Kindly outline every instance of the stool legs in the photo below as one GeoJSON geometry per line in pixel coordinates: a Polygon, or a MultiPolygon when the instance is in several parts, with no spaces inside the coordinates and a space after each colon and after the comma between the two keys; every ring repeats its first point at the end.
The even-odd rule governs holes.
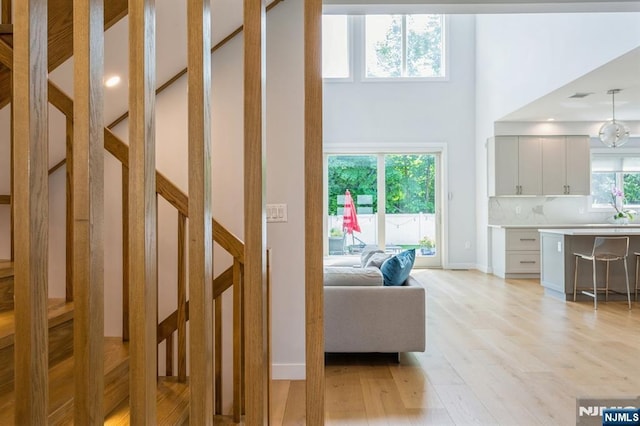
{"type": "Polygon", "coordinates": [[[606,263],[606,268],[605,287],[605,302],[608,302],[609,286],[609,275],[610,263],[608,260],[606,263]]]}
{"type": "MultiPolygon", "coordinates": [[[[576,299],[577,282],[578,274],[578,266],[579,256],[575,256],[575,260],[574,279],[573,296],[573,300],[575,303],[576,299]]],[[[637,289],[636,291],[636,300],[637,298],[637,289]]],[[[636,281],[637,283],[637,278],[636,281]]]]}
{"type": "Polygon", "coordinates": [[[625,278],[627,290],[628,306],[630,310],[631,308],[631,302],[630,293],[629,282],[628,273],[627,260],[625,256],[624,260],[625,276],[625,278]]]}
{"type": "Polygon", "coordinates": [[[595,257],[592,261],[593,281],[593,287],[594,305],[594,309],[597,310],[597,293],[596,274],[596,262],[595,257]]]}

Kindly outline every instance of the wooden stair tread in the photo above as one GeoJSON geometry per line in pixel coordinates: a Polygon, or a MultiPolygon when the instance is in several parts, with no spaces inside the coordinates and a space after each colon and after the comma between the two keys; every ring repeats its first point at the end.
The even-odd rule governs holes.
{"type": "MultiPolygon", "coordinates": [[[[158,377],[157,394],[157,425],[179,425],[188,424],[189,412],[189,382],[181,383],[174,377],[158,377]]],[[[129,401],[127,397],[105,420],[105,425],[114,426],[124,426],[130,424],[129,413],[129,401]]]]}
{"type": "MultiPolygon", "coordinates": [[[[74,357],[70,357],[49,369],[49,410],[50,416],[57,411],[65,411],[56,416],[60,419],[53,424],[67,424],[71,419],[65,420],[65,416],[72,415],[72,400],[74,392],[74,357]]],[[[122,342],[121,338],[110,338],[105,338],[104,346],[105,356],[104,366],[105,382],[105,395],[108,391],[108,385],[124,373],[128,375],[128,343],[122,342]]],[[[0,419],[13,419],[14,414],[15,398],[14,391],[12,390],[0,396],[0,419]]]]}
{"type": "MultiPolygon", "coordinates": [[[[73,302],[67,302],[63,299],[48,299],[48,315],[49,329],[73,318],[73,302]]],[[[14,310],[9,311],[0,312],[0,349],[4,348],[13,344],[14,343],[15,321],[14,310]]]]}

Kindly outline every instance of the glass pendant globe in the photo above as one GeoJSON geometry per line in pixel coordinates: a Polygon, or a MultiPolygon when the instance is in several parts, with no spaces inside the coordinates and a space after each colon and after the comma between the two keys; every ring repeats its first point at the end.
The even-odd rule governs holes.
{"type": "Polygon", "coordinates": [[[629,139],[630,131],[624,123],[612,120],[604,123],[599,130],[599,137],[602,143],[607,146],[612,148],[619,147],[626,143],[629,139]]]}

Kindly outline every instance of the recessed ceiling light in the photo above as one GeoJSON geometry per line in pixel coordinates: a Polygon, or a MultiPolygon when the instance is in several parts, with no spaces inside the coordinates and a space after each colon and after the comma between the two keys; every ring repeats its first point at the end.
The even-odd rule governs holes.
{"type": "Polygon", "coordinates": [[[555,118],[548,118],[547,121],[555,121],[555,118]]]}
{"type": "Polygon", "coordinates": [[[104,84],[105,84],[105,86],[109,88],[117,86],[120,82],[121,80],[120,76],[116,75],[114,75],[106,80],[104,84]]]}

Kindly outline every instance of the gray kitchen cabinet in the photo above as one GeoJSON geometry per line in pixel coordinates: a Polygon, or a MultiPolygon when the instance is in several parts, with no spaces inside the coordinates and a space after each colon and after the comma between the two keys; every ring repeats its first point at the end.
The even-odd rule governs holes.
{"type": "Polygon", "coordinates": [[[491,229],[491,250],[493,274],[503,278],[535,278],[539,277],[540,271],[540,249],[539,234],[537,228],[504,228],[500,227],[491,229]]]}
{"type": "Polygon", "coordinates": [[[588,136],[497,136],[488,141],[488,196],[539,196],[590,195],[590,156],[588,136]]]}
{"type": "Polygon", "coordinates": [[[535,195],[541,193],[542,183],[540,174],[541,166],[541,146],[538,137],[498,136],[489,140],[489,196],[512,195],[535,195]]]}
{"type": "Polygon", "coordinates": [[[588,136],[546,136],[540,138],[542,149],[542,195],[552,196],[563,195],[590,195],[590,153],[588,136]]]}

